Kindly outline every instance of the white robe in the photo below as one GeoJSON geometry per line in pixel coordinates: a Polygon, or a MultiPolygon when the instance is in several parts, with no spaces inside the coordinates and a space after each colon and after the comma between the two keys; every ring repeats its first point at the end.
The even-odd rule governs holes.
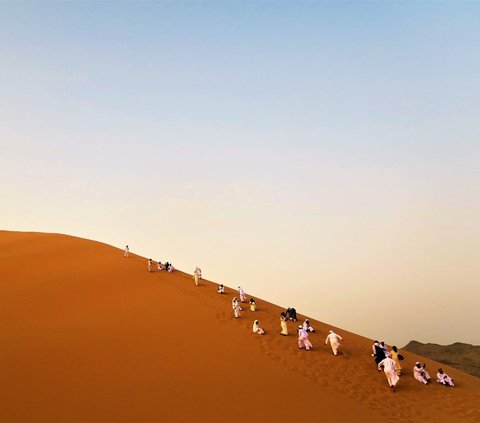
{"type": "Polygon", "coordinates": [[[129,253],[129,248],[128,245],[125,249],[124,254],[125,257],[128,257],[129,253]]]}
{"type": "Polygon", "coordinates": [[[233,300],[232,301],[232,306],[234,313],[234,317],[236,318],[240,317],[240,307],[238,302],[239,301],[235,299],[233,300]]]}
{"type": "Polygon", "coordinates": [[[397,373],[396,364],[391,358],[388,357],[384,359],[378,364],[378,369],[381,370],[381,366],[383,366],[383,370],[386,376],[389,386],[396,386],[399,380],[399,377],[397,373]]]}
{"type": "Polygon", "coordinates": [[[302,328],[299,328],[298,335],[298,347],[301,348],[306,347],[304,348],[308,351],[312,346],[311,342],[309,341],[307,332],[302,328]]]}
{"type": "Polygon", "coordinates": [[[334,355],[336,356],[337,354],[338,349],[340,346],[340,342],[338,342],[344,339],[339,335],[333,332],[330,332],[325,341],[325,344],[328,344],[329,341],[334,355]]]}
{"type": "Polygon", "coordinates": [[[245,302],[246,298],[246,296],[244,290],[240,287],[238,288],[239,292],[240,300],[241,302],[245,302]]]}
{"type": "Polygon", "coordinates": [[[254,322],[253,325],[253,329],[252,327],[253,332],[258,334],[263,335],[265,333],[263,329],[260,327],[259,326],[257,322],[254,322]]]}
{"type": "Polygon", "coordinates": [[[444,374],[438,372],[437,375],[437,382],[442,384],[445,385],[454,386],[453,379],[445,373],[442,373],[444,374]]]}
{"type": "Polygon", "coordinates": [[[414,366],[413,371],[415,379],[425,384],[429,383],[428,382],[428,379],[430,379],[430,375],[428,373],[423,367],[417,368],[417,366],[414,366]]]}
{"type": "Polygon", "coordinates": [[[217,290],[218,293],[223,294],[224,292],[224,288],[223,286],[219,286],[217,290]]]}
{"type": "Polygon", "coordinates": [[[314,332],[314,328],[308,323],[305,321],[303,324],[303,329],[308,332],[314,332]]]}

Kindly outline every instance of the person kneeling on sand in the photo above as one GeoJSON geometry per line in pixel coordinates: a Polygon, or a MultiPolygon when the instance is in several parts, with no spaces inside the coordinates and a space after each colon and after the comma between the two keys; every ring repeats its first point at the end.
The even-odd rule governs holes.
{"type": "Polygon", "coordinates": [[[399,376],[398,375],[395,361],[388,357],[385,357],[378,365],[378,371],[381,371],[383,369],[392,392],[394,392],[397,384],[399,380],[399,376]]]}
{"type": "Polygon", "coordinates": [[[337,352],[339,347],[340,347],[340,341],[344,339],[339,335],[330,330],[325,341],[325,344],[328,344],[329,341],[334,355],[337,356],[337,352]]]}
{"type": "Polygon", "coordinates": [[[168,263],[168,266],[166,268],[167,272],[174,272],[175,269],[172,263],[168,263]]]}
{"type": "Polygon", "coordinates": [[[160,260],[159,260],[157,265],[157,269],[158,271],[162,271],[163,270],[163,266],[160,260]]]}
{"type": "Polygon", "coordinates": [[[298,345],[299,349],[303,348],[304,346],[307,351],[308,351],[313,347],[310,341],[309,341],[307,332],[304,330],[302,325],[299,325],[298,332],[298,345]]]}
{"type": "Polygon", "coordinates": [[[239,304],[238,300],[235,296],[232,301],[232,308],[234,312],[234,317],[237,318],[241,316],[240,312],[241,308],[239,304]]]}
{"type": "Polygon", "coordinates": [[[453,387],[454,386],[453,379],[445,373],[444,372],[442,368],[439,368],[437,374],[437,382],[442,384],[445,386],[449,387],[453,387]]]}
{"type": "Polygon", "coordinates": [[[254,312],[257,311],[257,307],[254,299],[252,298],[251,297],[249,302],[250,306],[250,310],[254,312]]]}
{"type": "Polygon", "coordinates": [[[423,367],[420,362],[416,362],[416,363],[413,369],[413,372],[415,379],[425,384],[427,384],[431,383],[430,375],[428,373],[425,369],[426,365],[424,364],[423,363],[423,367]]]}
{"type": "Polygon", "coordinates": [[[259,324],[258,320],[255,320],[253,324],[253,329],[252,327],[253,332],[258,334],[260,335],[264,335],[265,333],[264,329],[259,326],[259,324]]]}
{"type": "Polygon", "coordinates": [[[220,294],[224,294],[224,285],[222,284],[220,284],[217,289],[217,292],[220,294]]]}
{"type": "Polygon", "coordinates": [[[304,323],[303,324],[303,329],[308,332],[315,332],[314,328],[311,325],[308,319],[305,319],[304,323]]]}
{"type": "Polygon", "coordinates": [[[288,335],[288,331],[287,322],[288,319],[285,312],[281,312],[280,315],[281,329],[282,327],[281,335],[286,336],[288,335]]]}

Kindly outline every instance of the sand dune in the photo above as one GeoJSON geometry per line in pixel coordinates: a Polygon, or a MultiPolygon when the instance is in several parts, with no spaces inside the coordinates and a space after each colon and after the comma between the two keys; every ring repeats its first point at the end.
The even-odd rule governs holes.
{"type": "MultiPolygon", "coordinates": [[[[132,254],[125,260],[121,250],[101,243],[63,235],[1,231],[0,236],[0,308],[1,422],[225,422],[229,421],[270,422],[366,421],[371,422],[480,422],[480,379],[443,365],[458,385],[451,390],[438,385],[424,386],[414,380],[410,370],[419,356],[404,352],[407,375],[402,377],[396,394],[390,393],[383,373],[378,373],[370,355],[371,340],[310,319],[318,331],[310,337],[315,349],[309,352],[298,350],[295,336],[280,337],[279,314],[282,308],[256,298],[259,312],[244,311],[242,318],[234,320],[230,304],[234,291],[228,287],[224,296],[216,294],[216,283],[203,280],[196,288],[190,275],[183,273],[147,272],[146,259],[132,254]],[[323,343],[330,327],[343,336],[345,353],[335,358],[323,343]],[[256,317],[268,333],[263,337],[251,333],[251,324],[256,317]]],[[[423,357],[432,374],[439,364],[423,357]]],[[[289,322],[292,334],[297,326],[289,322]]],[[[249,295],[248,288],[248,281],[242,281],[249,295]]]]}

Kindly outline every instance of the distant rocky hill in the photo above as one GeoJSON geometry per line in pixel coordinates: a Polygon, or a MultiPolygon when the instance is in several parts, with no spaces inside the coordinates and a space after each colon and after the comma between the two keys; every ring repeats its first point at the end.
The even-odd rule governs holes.
{"type": "Polygon", "coordinates": [[[447,346],[429,343],[425,344],[412,340],[404,347],[402,349],[443,363],[458,369],[473,376],[480,377],[480,346],[476,346],[458,342],[447,346]]]}

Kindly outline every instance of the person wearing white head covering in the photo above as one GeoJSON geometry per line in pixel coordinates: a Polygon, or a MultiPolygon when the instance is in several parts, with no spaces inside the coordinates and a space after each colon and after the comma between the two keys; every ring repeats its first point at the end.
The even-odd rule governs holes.
{"type": "Polygon", "coordinates": [[[431,383],[430,375],[428,373],[425,369],[426,365],[424,363],[423,367],[420,362],[416,362],[416,363],[413,369],[413,372],[415,379],[425,384],[427,384],[431,383]]]}
{"type": "Polygon", "coordinates": [[[334,355],[337,356],[337,352],[339,347],[340,347],[340,341],[344,339],[339,335],[330,330],[325,341],[325,344],[328,344],[329,341],[334,355]]]}
{"type": "Polygon", "coordinates": [[[246,300],[246,296],[244,291],[239,285],[238,288],[240,300],[243,304],[246,300]]]}
{"type": "Polygon", "coordinates": [[[124,257],[128,257],[129,255],[129,248],[127,244],[124,251],[124,257]]]}
{"type": "Polygon", "coordinates": [[[449,387],[453,387],[454,386],[453,379],[445,373],[444,372],[442,368],[439,368],[437,374],[437,382],[442,384],[445,386],[449,387]]]}
{"type": "Polygon", "coordinates": [[[304,348],[308,351],[313,347],[311,343],[308,338],[308,333],[304,330],[302,325],[299,325],[298,332],[298,345],[299,349],[304,348]]]}
{"type": "Polygon", "coordinates": [[[382,371],[382,367],[392,392],[394,392],[397,384],[399,380],[399,376],[398,375],[395,361],[388,357],[385,357],[378,365],[378,371],[382,371]]]}
{"type": "Polygon", "coordinates": [[[235,296],[232,301],[232,308],[234,312],[234,317],[237,318],[241,316],[240,311],[240,306],[237,298],[235,296]]]}
{"type": "Polygon", "coordinates": [[[315,332],[314,328],[311,325],[308,319],[305,319],[304,323],[303,324],[303,329],[308,332],[315,332]]]}
{"type": "Polygon", "coordinates": [[[253,329],[252,327],[253,332],[258,334],[260,335],[264,335],[265,333],[264,329],[259,326],[258,321],[259,320],[255,320],[253,324],[253,329]]]}
{"type": "Polygon", "coordinates": [[[147,265],[148,263],[148,271],[151,272],[153,271],[153,263],[152,259],[149,259],[147,265]]]}

